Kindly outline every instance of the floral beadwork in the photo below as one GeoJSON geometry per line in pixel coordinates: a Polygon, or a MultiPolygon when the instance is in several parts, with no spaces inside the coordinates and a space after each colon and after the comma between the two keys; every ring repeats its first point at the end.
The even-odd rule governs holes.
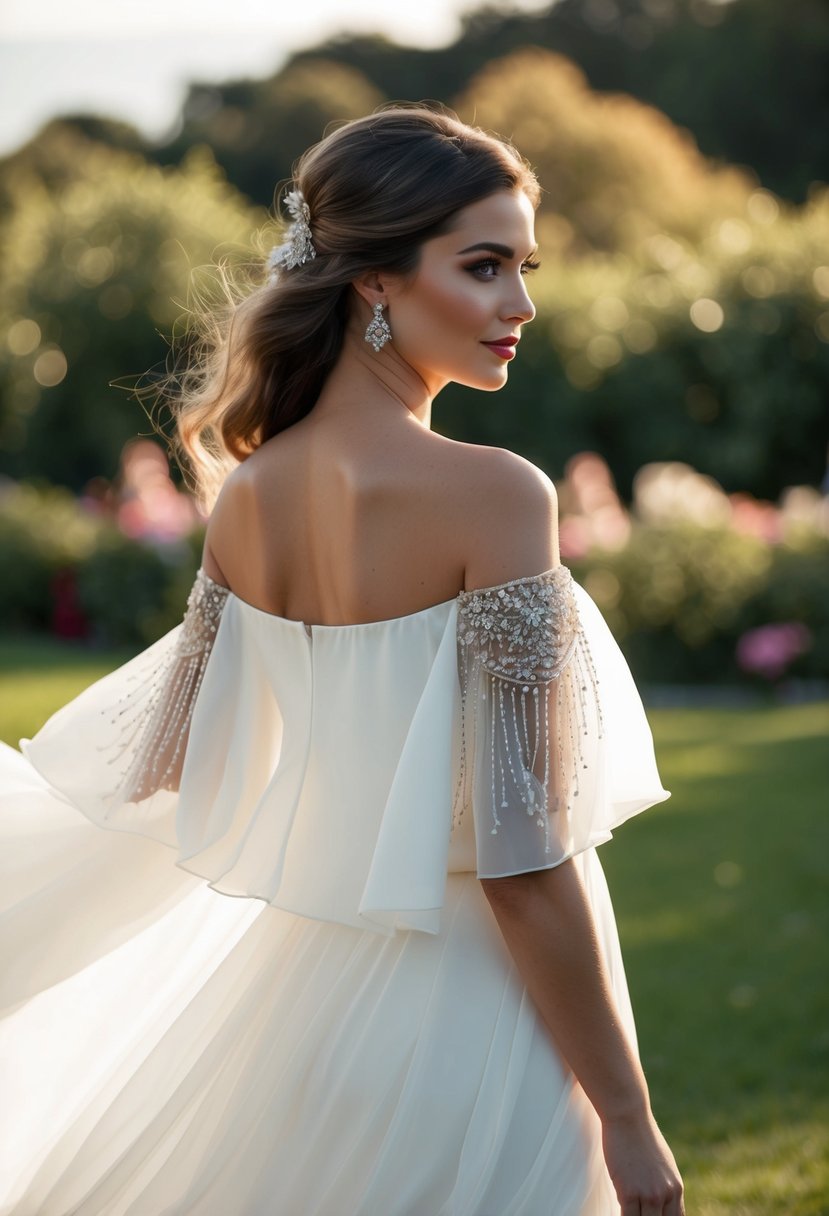
{"type": "Polygon", "coordinates": [[[310,225],[310,211],[301,190],[297,189],[285,194],[284,202],[292,220],[283,242],[271,250],[268,258],[269,278],[272,282],[277,280],[280,266],[290,269],[316,257],[316,250],[313,243],[310,225]]]}
{"type": "Polygon", "coordinates": [[[558,675],[571,656],[578,628],[578,615],[570,587],[571,575],[567,567],[559,566],[543,575],[517,580],[495,588],[460,593],[458,611],[460,644],[472,651],[488,671],[505,679],[531,683],[543,683],[558,675]]]}
{"type": "Polygon", "coordinates": [[[123,764],[118,784],[114,792],[119,800],[139,802],[159,790],[177,788],[193,708],[216,637],[229,589],[215,582],[200,567],[190,592],[178,638],[166,661],[128,694],[123,705],[116,709],[112,723],[118,725],[118,747],[109,762],[123,764]]]}
{"type": "Polygon", "coordinates": [[[579,769],[587,767],[582,743],[589,730],[588,719],[592,714],[602,735],[602,718],[597,677],[587,639],[581,626],[569,568],[560,565],[545,572],[486,588],[459,593],[457,641],[461,699],[461,745],[460,768],[453,806],[453,828],[459,825],[464,809],[473,800],[477,831],[482,827],[486,808],[489,835],[497,836],[507,820],[507,834],[527,830],[517,826],[512,814],[519,806],[538,830],[538,843],[544,856],[553,855],[564,834],[579,788],[579,769]]]}

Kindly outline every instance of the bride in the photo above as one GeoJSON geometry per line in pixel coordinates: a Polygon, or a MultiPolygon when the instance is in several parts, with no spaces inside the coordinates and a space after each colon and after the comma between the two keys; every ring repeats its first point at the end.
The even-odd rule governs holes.
{"type": "Polygon", "coordinates": [[[450,381],[490,392],[502,388],[534,311],[529,292],[539,183],[513,147],[434,109],[396,106],[340,127],[301,157],[285,204],[292,222],[254,289],[211,323],[206,345],[175,402],[179,450],[210,513],[201,565],[182,624],[58,712],[32,739],[0,752],[4,971],[2,1212],[28,1216],[680,1216],[684,1211],[678,1167],[654,1119],[641,1066],[613,913],[596,849],[624,819],[668,797],[656,771],[651,734],[630,673],[597,608],[559,560],[555,488],[543,471],[509,450],[452,441],[431,428],[433,401],[450,381]]]}

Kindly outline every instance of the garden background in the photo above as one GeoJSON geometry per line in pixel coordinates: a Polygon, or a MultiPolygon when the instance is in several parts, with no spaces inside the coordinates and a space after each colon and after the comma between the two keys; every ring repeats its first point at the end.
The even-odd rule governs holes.
{"type": "Polygon", "coordinates": [[[655,1108],[687,1176],[689,1215],[829,1213],[827,984],[818,963],[825,940],[827,728],[829,724],[829,92],[829,9],[817,0],[562,0],[540,15],[485,8],[469,13],[458,41],[437,51],[400,46],[378,37],[342,37],[294,55],[272,78],[191,85],[174,138],[154,143],[126,124],[91,115],[61,115],[0,164],[0,675],[2,737],[14,744],[82,686],[177,624],[199,560],[203,523],[142,404],[190,345],[189,304],[211,298],[217,261],[256,282],[279,228],[272,203],[295,158],[333,122],[363,114],[387,100],[436,99],[513,140],[536,167],[545,190],[537,225],[542,267],[531,283],[537,310],[503,395],[482,409],[480,395],[452,386],[435,403],[434,428],[461,440],[508,446],[541,465],[559,486],[562,557],[605,613],[647,700],[669,803],[628,827],[604,856],[616,900],[655,1108]]]}

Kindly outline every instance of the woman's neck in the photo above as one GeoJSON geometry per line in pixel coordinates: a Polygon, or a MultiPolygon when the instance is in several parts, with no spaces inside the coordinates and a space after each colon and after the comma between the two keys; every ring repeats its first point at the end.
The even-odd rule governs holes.
{"type": "Polygon", "coordinates": [[[390,406],[404,407],[414,419],[427,428],[431,427],[431,409],[434,396],[417,372],[393,349],[393,341],[377,353],[368,348],[360,325],[352,322],[347,326],[340,356],[328,377],[313,412],[316,417],[345,414],[352,418],[362,415],[369,417],[381,409],[387,417],[390,406]]]}

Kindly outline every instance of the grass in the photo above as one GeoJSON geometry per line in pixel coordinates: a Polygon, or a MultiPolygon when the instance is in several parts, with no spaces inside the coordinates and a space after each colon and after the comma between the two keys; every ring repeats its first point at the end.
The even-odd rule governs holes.
{"type": "MultiPolygon", "coordinates": [[[[825,1216],[829,1211],[829,986],[826,979],[829,859],[829,818],[826,795],[829,775],[829,703],[745,709],[649,710],[662,779],[673,798],[627,823],[600,852],[615,904],[644,1063],[655,1113],[684,1173],[688,1216],[825,1216]]],[[[41,641],[0,645],[0,737],[13,744],[34,732],[45,718],[90,682],[130,656],[119,652],[97,654],[41,641]]]]}
{"type": "Polygon", "coordinates": [[[88,685],[130,657],[130,651],[91,651],[81,645],[69,644],[46,638],[0,639],[0,739],[17,748],[20,737],[30,737],[43,723],[49,715],[88,685]]]}

